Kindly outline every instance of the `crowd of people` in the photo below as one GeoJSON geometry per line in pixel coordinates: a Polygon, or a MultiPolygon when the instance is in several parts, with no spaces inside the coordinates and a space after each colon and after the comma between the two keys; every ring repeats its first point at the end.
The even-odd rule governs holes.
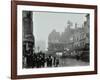
{"type": "Polygon", "coordinates": [[[26,60],[25,64],[26,63],[25,67],[28,68],[37,68],[50,67],[58,67],[59,65],[59,59],[56,57],[49,55],[45,55],[45,53],[41,52],[37,52],[39,53],[34,53],[23,57],[27,58],[26,59],[26,60]]]}

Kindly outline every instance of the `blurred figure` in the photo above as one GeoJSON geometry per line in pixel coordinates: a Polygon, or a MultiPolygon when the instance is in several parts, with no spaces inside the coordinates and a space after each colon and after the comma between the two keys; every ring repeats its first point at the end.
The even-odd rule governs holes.
{"type": "Polygon", "coordinates": [[[36,67],[37,64],[36,59],[37,61],[37,56],[34,52],[33,57],[33,63],[32,68],[36,67]]]}
{"type": "Polygon", "coordinates": [[[45,67],[45,54],[43,52],[41,55],[41,67],[45,67]]]}
{"type": "Polygon", "coordinates": [[[47,67],[52,67],[52,57],[50,56],[49,57],[48,56],[46,60],[47,62],[47,67]]]}
{"type": "Polygon", "coordinates": [[[33,63],[32,65],[33,61],[32,52],[33,51],[30,50],[26,51],[26,53],[27,61],[26,59],[27,67],[28,68],[32,68],[33,63]]]}
{"type": "Polygon", "coordinates": [[[53,64],[55,68],[56,62],[56,57],[53,57],[53,64]]]}
{"type": "Polygon", "coordinates": [[[40,61],[41,57],[40,59],[39,55],[37,55],[36,64],[37,64],[36,67],[39,68],[40,68],[40,61]]]}
{"type": "Polygon", "coordinates": [[[57,61],[55,63],[55,67],[58,67],[59,63],[59,59],[54,60],[57,61]]]}

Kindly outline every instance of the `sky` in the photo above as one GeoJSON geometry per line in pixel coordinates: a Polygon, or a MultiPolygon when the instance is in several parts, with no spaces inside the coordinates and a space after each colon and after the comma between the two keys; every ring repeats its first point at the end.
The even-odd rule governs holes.
{"type": "Polygon", "coordinates": [[[33,12],[33,33],[35,37],[35,41],[44,41],[46,44],[46,49],[48,45],[47,42],[48,44],[48,36],[52,31],[53,30],[55,29],[56,31],[62,33],[60,32],[64,32],[64,29],[67,28],[67,22],[68,20],[75,24],[76,22],[78,25],[82,25],[85,20],[85,15],[87,14],[82,13],[84,14],[80,13],[82,14],[78,13],[69,13],[65,12],[67,13],[63,13],[59,12],[61,13],[57,12],[33,12]]]}

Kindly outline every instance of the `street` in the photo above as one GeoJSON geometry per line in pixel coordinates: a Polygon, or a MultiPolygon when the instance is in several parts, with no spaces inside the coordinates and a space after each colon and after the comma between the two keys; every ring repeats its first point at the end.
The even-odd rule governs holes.
{"type": "Polygon", "coordinates": [[[89,65],[89,62],[85,62],[80,60],[77,60],[73,58],[60,58],[59,61],[59,67],[70,66],[85,66],[89,65]]]}

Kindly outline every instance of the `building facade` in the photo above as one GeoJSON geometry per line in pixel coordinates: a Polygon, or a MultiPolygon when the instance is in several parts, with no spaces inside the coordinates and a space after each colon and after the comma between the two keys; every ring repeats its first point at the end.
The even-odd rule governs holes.
{"type": "Polygon", "coordinates": [[[33,14],[32,11],[23,11],[22,16],[22,37],[23,51],[23,68],[30,67],[31,66],[31,62],[30,64],[31,61],[31,58],[34,50],[35,42],[34,36],[33,33],[33,22],[32,18],[33,14]]]}
{"type": "Polygon", "coordinates": [[[69,48],[70,53],[75,52],[76,52],[76,55],[80,54],[80,52],[85,51],[86,47],[86,45],[88,45],[87,50],[88,53],[87,54],[89,53],[89,33],[90,35],[89,29],[90,25],[89,24],[90,20],[89,15],[88,13],[85,17],[86,17],[86,21],[84,21],[84,23],[80,26],[76,25],[78,24],[76,22],[74,28],[71,28],[72,24],[68,23],[67,28],[65,28],[64,32],[60,33],[62,34],[59,34],[59,36],[57,35],[59,32],[54,31],[56,32],[52,34],[51,33],[48,39],[49,43],[48,41],[48,51],[52,53],[61,52],[63,53],[66,49],[66,52],[69,48]]]}

